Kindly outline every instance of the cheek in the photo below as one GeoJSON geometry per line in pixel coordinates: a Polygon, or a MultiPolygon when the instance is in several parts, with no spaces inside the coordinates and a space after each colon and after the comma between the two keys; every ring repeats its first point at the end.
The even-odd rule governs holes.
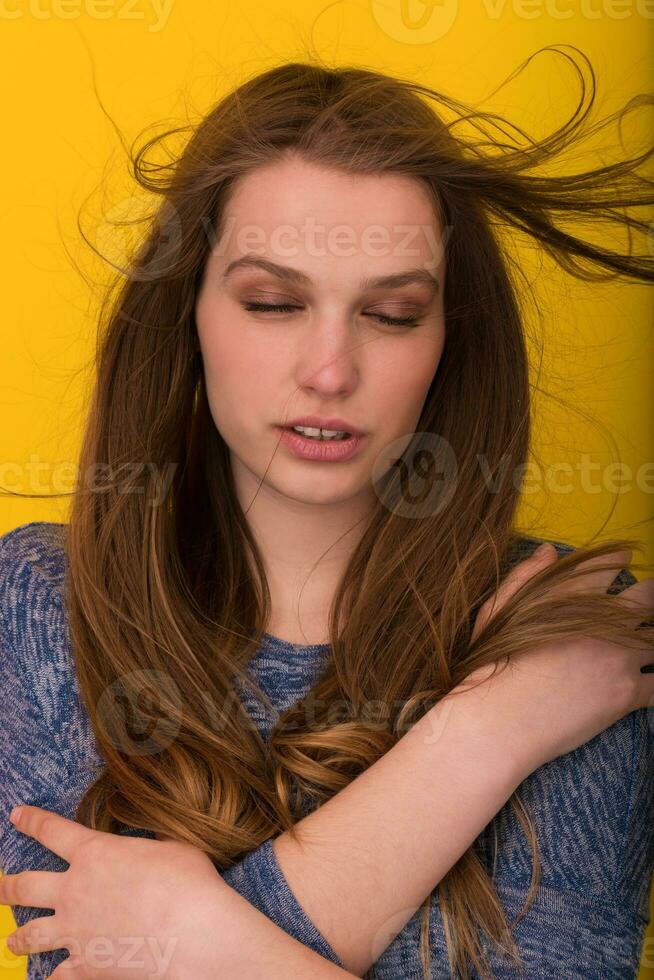
{"type": "Polygon", "coordinates": [[[428,391],[438,367],[442,353],[443,343],[440,339],[436,342],[429,338],[416,338],[416,342],[404,347],[399,346],[377,365],[376,389],[383,394],[384,416],[395,421],[398,428],[404,429],[419,417],[428,391]]]}
{"type": "Polygon", "coordinates": [[[263,346],[254,342],[239,343],[239,330],[203,329],[198,323],[198,333],[208,401],[214,422],[228,443],[232,445],[245,439],[258,419],[270,417],[279,396],[274,374],[274,367],[263,346]]]}
{"type": "Polygon", "coordinates": [[[220,387],[231,392],[241,390],[244,386],[249,389],[255,379],[265,381],[263,377],[265,362],[261,349],[255,343],[242,342],[242,332],[237,329],[237,325],[232,325],[232,329],[227,329],[223,324],[210,326],[198,324],[198,334],[206,381],[209,387],[220,387]]]}

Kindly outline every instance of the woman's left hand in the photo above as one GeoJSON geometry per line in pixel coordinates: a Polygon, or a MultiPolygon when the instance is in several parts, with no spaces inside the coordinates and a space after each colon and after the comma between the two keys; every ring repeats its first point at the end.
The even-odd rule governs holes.
{"type": "Polygon", "coordinates": [[[19,831],[33,838],[68,862],[69,868],[62,872],[28,870],[0,877],[0,904],[54,909],[54,914],[30,920],[12,934],[15,943],[8,945],[17,956],[64,948],[71,954],[50,975],[71,980],[94,980],[118,975],[122,980],[161,977],[171,980],[185,976],[184,952],[208,937],[197,933],[202,927],[200,911],[206,903],[215,906],[223,880],[208,855],[189,844],[169,839],[134,838],[94,830],[46,809],[25,804],[15,825],[19,831]]]}

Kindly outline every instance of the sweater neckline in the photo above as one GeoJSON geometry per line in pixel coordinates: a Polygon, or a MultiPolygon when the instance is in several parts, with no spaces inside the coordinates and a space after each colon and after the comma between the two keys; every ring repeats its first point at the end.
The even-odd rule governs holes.
{"type": "Polygon", "coordinates": [[[269,646],[285,651],[310,652],[321,652],[331,649],[331,643],[313,644],[299,644],[284,640],[265,631],[262,635],[262,642],[264,642],[269,646]]]}

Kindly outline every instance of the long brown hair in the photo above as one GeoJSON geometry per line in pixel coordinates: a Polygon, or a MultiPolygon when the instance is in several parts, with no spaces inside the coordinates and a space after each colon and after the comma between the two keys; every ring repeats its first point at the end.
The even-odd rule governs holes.
{"type": "MultiPolygon", "coordinates": [[[[622,277],[650,284],[654,279],[652,254],[623,254],[563,230],[562,220],[600,222],[646,235],[649,223],[626,210],[653,204],[652,182],[636,172],[654,149],[579,174],[550,176],[532,173],[582,136],[595,95],[594,72],[589,102],[581,72],[582,97],[570,120],[538,142],[502,118],[480,112],[424,85],[361,68],[289,62],[251,78],[220,100],[194,129],[182,152],[169,163],[154,163],[147,154],[173,131],[145,142],[132,159],[138,184],[162,199],[125,277],[118,277],[101,311],[95,386],[80,456],[80,472],[126,473],[120,486],[76,487],[66,532],[68,614],[78,682],[106,766],[78,805],[77,819],[92,827],[115,832],[121,822],[188,842],[205,851],[221,871],[322,803],[382,756],[424,712],[479,666],[518,655],[545,641],[584,634],[622,641],[632,616],[607,594],[547,598],[542,575],[521,591],[471,644],[475,611],[497,586],[516,553],[519,483],[514,478],[533,451],[530,446],[530,377],[524,313],[517,297],[530,289],[501,232],[527,235],[574,276],[590,280],[622,277]],[[334,598],[330,618],[331,653],[313,688],[311,724],[304,698],[281,713],[266,743],[236,696],[237,684],[253,687],[245,671],[265,632],[271,604],[263,563],[234,489],[226,446],[209,413],[193,308],[214,233],[220,241],[226,204],[236,179],[288,154],[354,174],[403,174],[427,187],[439,216],[451,232],[446,238],[445,348],[414,439],[402,455],[408,467],[428,435],[436,433],[456,461],[456,486],[445,502],[411,513],[404,498],[401,466],[389,474],[334,598]],[[124,734],[126,698],[150,740],[147,752],[124,734]],[[163,500],[157,476],[172,470],[172,479],[163,500]]],[[[490,977],[480,932],[519,964],[509,924],[478,849],[473,844],[437,885],[452,975],[468,977],[470,965],[490,977]]],[[[582,560],[622,547],[641,548],[638,540],[614,539],[566,553],[546,574],[548,585],[571,579],[582,560]]],[[[540,872],[533,822],[515,793],[510,801],[532,846],[532,884],[522,915],[532,903],[540,872]]],[[[422,905],[421,958],[428,978],[430,895],[422,905]]],[[[590,136],[617,118],[616,113],[584,131],[590,136]]],[[[641,95],[621,110],[621,115],[652,99],[641,95]]]]}

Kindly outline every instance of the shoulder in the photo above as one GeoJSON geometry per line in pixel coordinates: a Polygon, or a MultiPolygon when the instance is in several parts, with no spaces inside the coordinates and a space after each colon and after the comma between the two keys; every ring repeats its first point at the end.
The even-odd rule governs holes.
{"type": "Polygon", "coordinates": [[[65,561],[63,543],[64,525],[47,522],[32,522],[20,526],[0,536],[0,623],[4,637],[3,644],[3,657],[6,669],[11,667],[16,675],[20,676],[47,716],[50,700],[45,695],[58,687],[57,672],[63,668],[62,655],[64,646],[62,588],[65,572],[65,561]]]}
{"type": "Polygon", "coordinates": [[[33,521],[18,526],[0,535],[0,567],[5,568],[12,559],[25,558],[39,564],[39,571],[47,577],[54,575],[60,579],[63,568],[62,561],[64,557],[62,551],[67,525],[59,522],[33,521]]]}
{"type": "MultiPolygon", "coordinates": [[[[0,866],[5,874],[22,872],[26,869],[64,871],[68,863],[35,839],[20,833],[8,819],[13,805],[25,803],[56,812],[74,821],[79,798],[102,762],[95,749],[92,733],[78,696],[73,661],[68,640],[62,591],[66,567],[64,541],[65,524],[32,521],[0,535],[0,744],[0,866]]],[[[61,958],[56,951],[33,955],[35,964],[46,976],[61,958]]],[[[33,919],[40,909],[17,905],[10,908],[19,927],[33,919]]]]}
{"type": "Polygon", "coordinates": [[[72,764],[87,757],[92,741],[86,714],[80,699],[64,601],[66,562],[65,536],[67,525],[51,522],[32,522],[20,526],[0,536],[0,629],[2,633],[2,688],[13,685],[14,693],[7,703],[16,705],[19,698],[25,712],[28,708],[44,739],[51,739],[72,764]]]}
{"type": "Polygon", "coordinates": [[[29,522],[0,535],[0,606],[6,629],[11,633],[15,632],[27,607],[34,608],[34,602],[41,603],[61,588],[65,573],[65,525],[52,522],[29,522]]]}
{"type": "MultiPolygon", "coordinates": [[[[633,711],[573,751],[553,760],[529,775],[519,788],[519,796],[528,806],[536,829],[544,885],[594,897],[626,909],[647,920],[654,856],[654,745],[654,707],[633,711]]],[[[506,805],[493,823],[503,838],[499,860],[507,877],[528,879],[531,872],[530,848],[512,808],[506,805]]],[[[523,537],[514,544],[510,560],[517,561],[527,557],[545,539],[523,537]]],[[[638,580],[627,570],[622,568],[607,591],[615,595],[638,580]]],[[[552,541],[560,556],[574,551],[576,547],[564,542],[552,541]]]]}

